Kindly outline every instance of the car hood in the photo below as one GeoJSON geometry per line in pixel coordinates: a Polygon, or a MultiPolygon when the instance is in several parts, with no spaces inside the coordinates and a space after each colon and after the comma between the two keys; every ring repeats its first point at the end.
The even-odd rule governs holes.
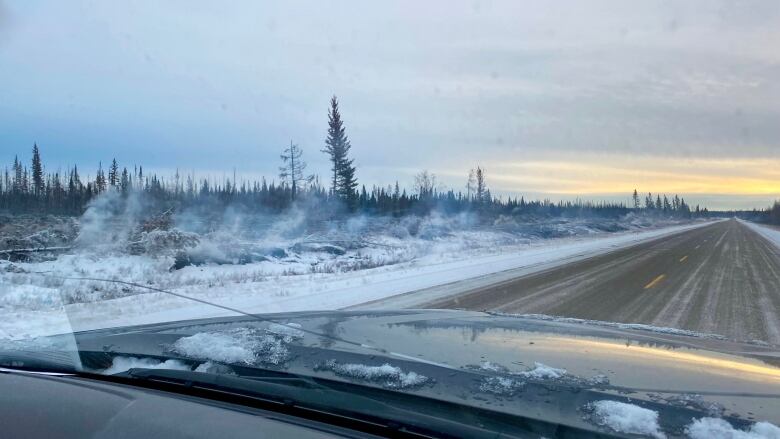
{"type": "MultiPolygon", "coordinates": [[[[776,346],[733,342],[717,336],[638,325],[624,325],[535,316],[519,316],[460,311],[414,310],[393,312],[308,312],[207,319],[76,333],[79,351],[95,353],[86,357],[84,367],[97,369],[108,366],[106,356],[162,357],[222,363],[241,368],[257,366],[348,381],[363,380],[369,385],[388,385],[365,374],[341,374],[333,365],[387,365],[430,378],[425,385],[400,389],[440,398],[455,399],[506,411],[538,409],[539,402],[556,405],[555,416],[572,417],[559,408],[574,394],[585,392],[684,409],[703,415],[724,416],[745,421],[764,420],[780,424],[780,353],[776,346]],[[240,345],[247,330],[271,332],[273,344],[240,345]],[[253,360],[230,354],[252,347],[259,350],[253,360]],[[569,395],[556,403],[556,395],[569,395]]],[[[580,408],[571,407],[580,419],[580,408]]],[[[390,386],[404,387],[396,382],[390,386]]]]}

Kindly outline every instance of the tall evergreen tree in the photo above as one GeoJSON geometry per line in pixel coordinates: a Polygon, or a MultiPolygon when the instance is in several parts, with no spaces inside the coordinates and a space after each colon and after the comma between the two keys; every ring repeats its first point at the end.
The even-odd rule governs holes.
{"type": "Polygon", "coordinates": [[[33,189],[35,197],[41,197],[44,193],[44,182],[43,169],[40,156],[39,150],[35,142],[33,148],[32,167],[32,171],[33,189]]]}
{"type": "Polygon", "coordinates": [[[119,176],[118,165],[116,159],[114,158],[110,166],[108,176],[108,182],[112,187],[116,187],[119,183],[119,176]]]}
{"type": "Polygon", "coordinates": [[[102,162],[100,162],[98,171],[97,172],[95,182],[95,190],[98,194],[106,190],[106,181],[104,173],[102,169],[102,162]]]}
{"type": "Polygon", "coordinates": [[[353,160],[349,158],[349,152],[351,145],[345,132],[344,125],[339,111],[337,98],[335,95],[331,98],[328,116],[328,134],[325,143],[325,147],[322,151],[329,154],[332,165],[332,194],[343,199],[350,208],[354,208],[357,200],[357,196],[356,189],[358,184],[356,178],[353,160]]]}
{"type": "Polygon", "coordinates": [[[481,167],[477,167],[475,175],[476,177],[476,190],[475,197],[476,201],[481,202],[487,201],[488,195],[488,191],[485,180],[484,172],[481,167]]]}
{"type": "Polygon", "coordinates": [[[23,192],[23,178],[22,171],[23,173],[21,162],[19,162],[18,158],[19,157],[15,156],[13,166],[13,171],[14,177],[13,175],[12,191],[17,194],[23,192]]]}

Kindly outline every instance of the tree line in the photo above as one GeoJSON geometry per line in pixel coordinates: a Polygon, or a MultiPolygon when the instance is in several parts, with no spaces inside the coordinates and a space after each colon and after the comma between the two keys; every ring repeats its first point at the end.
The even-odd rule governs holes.
{"type": "Polygon", "coordinates": [[[642,211],[656,215],[687,217],[708,215],[707,209],[690,208],[683,198],[648,194],[641,204],[637,190],[633,195],[633,207],[624,203],[576,201],[526,200],[522,197],[493,197],[488,186],[485,171],[480,165],[469,171],[463,190],[446,189],[437,184],[436,175],[424,170],[415,176],[412,191],[408,192],[396,181],[394,185],[365,187],[358,184],[356,165],[350,155],[351,146],[335,95],[330,101],[327,133],[322,152],[328,155],[331,164],[327,187],[323,186],[317,176],[306,173],[307,166],[301,148],[291,141],[280,153],[279,180],[238,181],[235,176],[221,181],[176,173],[173,177],[167,178],[144,172],[143,166],[121,167],[115,158],[104,171],[101,161],[94,178],[85,178],[76,165],[64,171],[45,172],[39,147],[34,143],[29,167],[15,157],[10,170],[6,168],[0,180],[0,209],[14,213],[39,213],[73,215],[81,215],[91,200],[110,190],[123,197],[140,193],[153,204],[165,209],[205,206],[213,207],[237,206],[250,211],[281,212],[295,205],[303,205],[323,216],[336,216],[356,212],[371,214],[401,216],[409,214],[425,214],[437,209],[445,213],[478,212],[487,217],[499,215],[593,215],[607,217],[618,217],[633,211],[642,211]]]}

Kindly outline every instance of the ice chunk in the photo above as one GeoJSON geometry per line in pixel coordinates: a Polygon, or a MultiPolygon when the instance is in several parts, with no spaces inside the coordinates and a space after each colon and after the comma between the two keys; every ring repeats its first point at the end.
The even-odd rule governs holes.
{"type": "Polygon", "coordinates": [[[480,390],[483,392],[506,396],[510,396],[521,390],[524,386],[527,379],[538,380],[556,380],[566,377],[567,370],[554,368],[537,362],[533,369],[521,372],[510,372],[505,366],[487,361],[481,363],[479,368],[484,371],[499,373],[506,376],[494,376],[483,379],[480,384],[480,390]]]}
{"type": "Polygon", "coordinates": [[[341,363],[334,360],[330,360],[318,367],[321,369],[329,370],[341,376],[380,383],[383,387],[394,388],[403,388],[419,386],[427,382],[428,378],[415,372],[404,372],[401,368],[393,366],[387,363],[380,366],[370,366],[361,364],[341,363]]]}
{"type": "Polygon", "coordinates": [[[550,380],[562,378],[568,372],[564,369],[559,369],[548,366],[541,363],[536,362],[534,369],[527,371],[519,373],[518,375],[528,378],[536,379],[541,380],[550,379],[550,380]]]}
{"type": "Polygon", "coordinates": [[[479,367],[482,370],[491,372],[504,373],[508,373],[508,369],[504,366],[500,364],[495,363],[488,361],[483,361],[479,367]]]}
{"type": "Polygon", "coordinates": [[[101,371],[102,374],[111,375],[121,373],[133,368],[160,369],[185,370],[191,370],[190,366],[178,360],[167,360],[162,362],[153,358],[148,358],[126,357],[118,356],[113,359],[112,365],[108,368],[101,371]]]}
{"type": "Polygon", "coordinates": [[[245,364],[268,363],[276,365],[280,364],[287,360],[289,352],[283,339],[251,328],[238,328],[233,330],[222,332],[204,332],[181,338],[174,343],[171,350],[187,357],[203,360],[210,360],[225,363],[241,363],[245,364]]]}
{"type": "Polygon", "coordinates": [[[597,374],[590,378],[591,379],[586,380],[586,384],[587,384],[591,386],[602,386],[609,385],[610,383],[609,377],[603,374],[597,374]]]}
{"type": "MultiPolygon", "coordinates": [[[[635,434],[661,439],[667,437],[661,430],[658,422],[659,416],[658,412],[631,404],[608,400],[603,400],[589,404],[585,409],[591,413],[590,420],[596,424],[610,429],[618,433],[635,434]]],[[[712,439],[711,435],[708,439],[712,439]]]]}
{"type": "Polygon", "coordinates": [[[228,366],[210,361],[201,364],[196,367],[195,372],[208,373],[212,374],[233,375],[237,374],[228,366]]]}
{"type": "Polygon", "coordinates": [[[299,339],[304,336],[304,332],[296,328],[300,328],[300,325],[295,323],[283,324],[273,323],[269,325],[268,330],[270,333],[284,337],[285,341],[288,342],[292,341],[294,339],[299,339]]]}
{"type": "Polygon", "coordinates": [[[768,422],[759,422],[752,425],[749,430],[745,431],[735,429],[728,421],[718,418],[707,417],[695,420],[689,425],[685,429],[686,434],[692,439],[780,439],[780,428],[768,422]]]}
{"type": "Polygon", "coordinates": [[[480,388],[481,391],[487,393],[504,396],[509,396],[513,395],[522,389],[524,385],[523,382],[515,379],[503,377],[489,377],[481,381],[480,388]]]}

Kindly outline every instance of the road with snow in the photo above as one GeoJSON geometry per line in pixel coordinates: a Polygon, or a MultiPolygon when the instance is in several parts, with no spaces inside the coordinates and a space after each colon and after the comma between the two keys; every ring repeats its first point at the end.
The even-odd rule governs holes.
{"type": "Polygon", "coordinates": [[[760,340],[780,344],[780,250],[765,233],[774,233],[736,220],[729,220],[675,234],[527,275],[485,284],[471,290],[418,305],[422,308],[456,308],[514,313],[535,313],[610,321],[641,323],[715,333],[742,340],[760,340]]]}

